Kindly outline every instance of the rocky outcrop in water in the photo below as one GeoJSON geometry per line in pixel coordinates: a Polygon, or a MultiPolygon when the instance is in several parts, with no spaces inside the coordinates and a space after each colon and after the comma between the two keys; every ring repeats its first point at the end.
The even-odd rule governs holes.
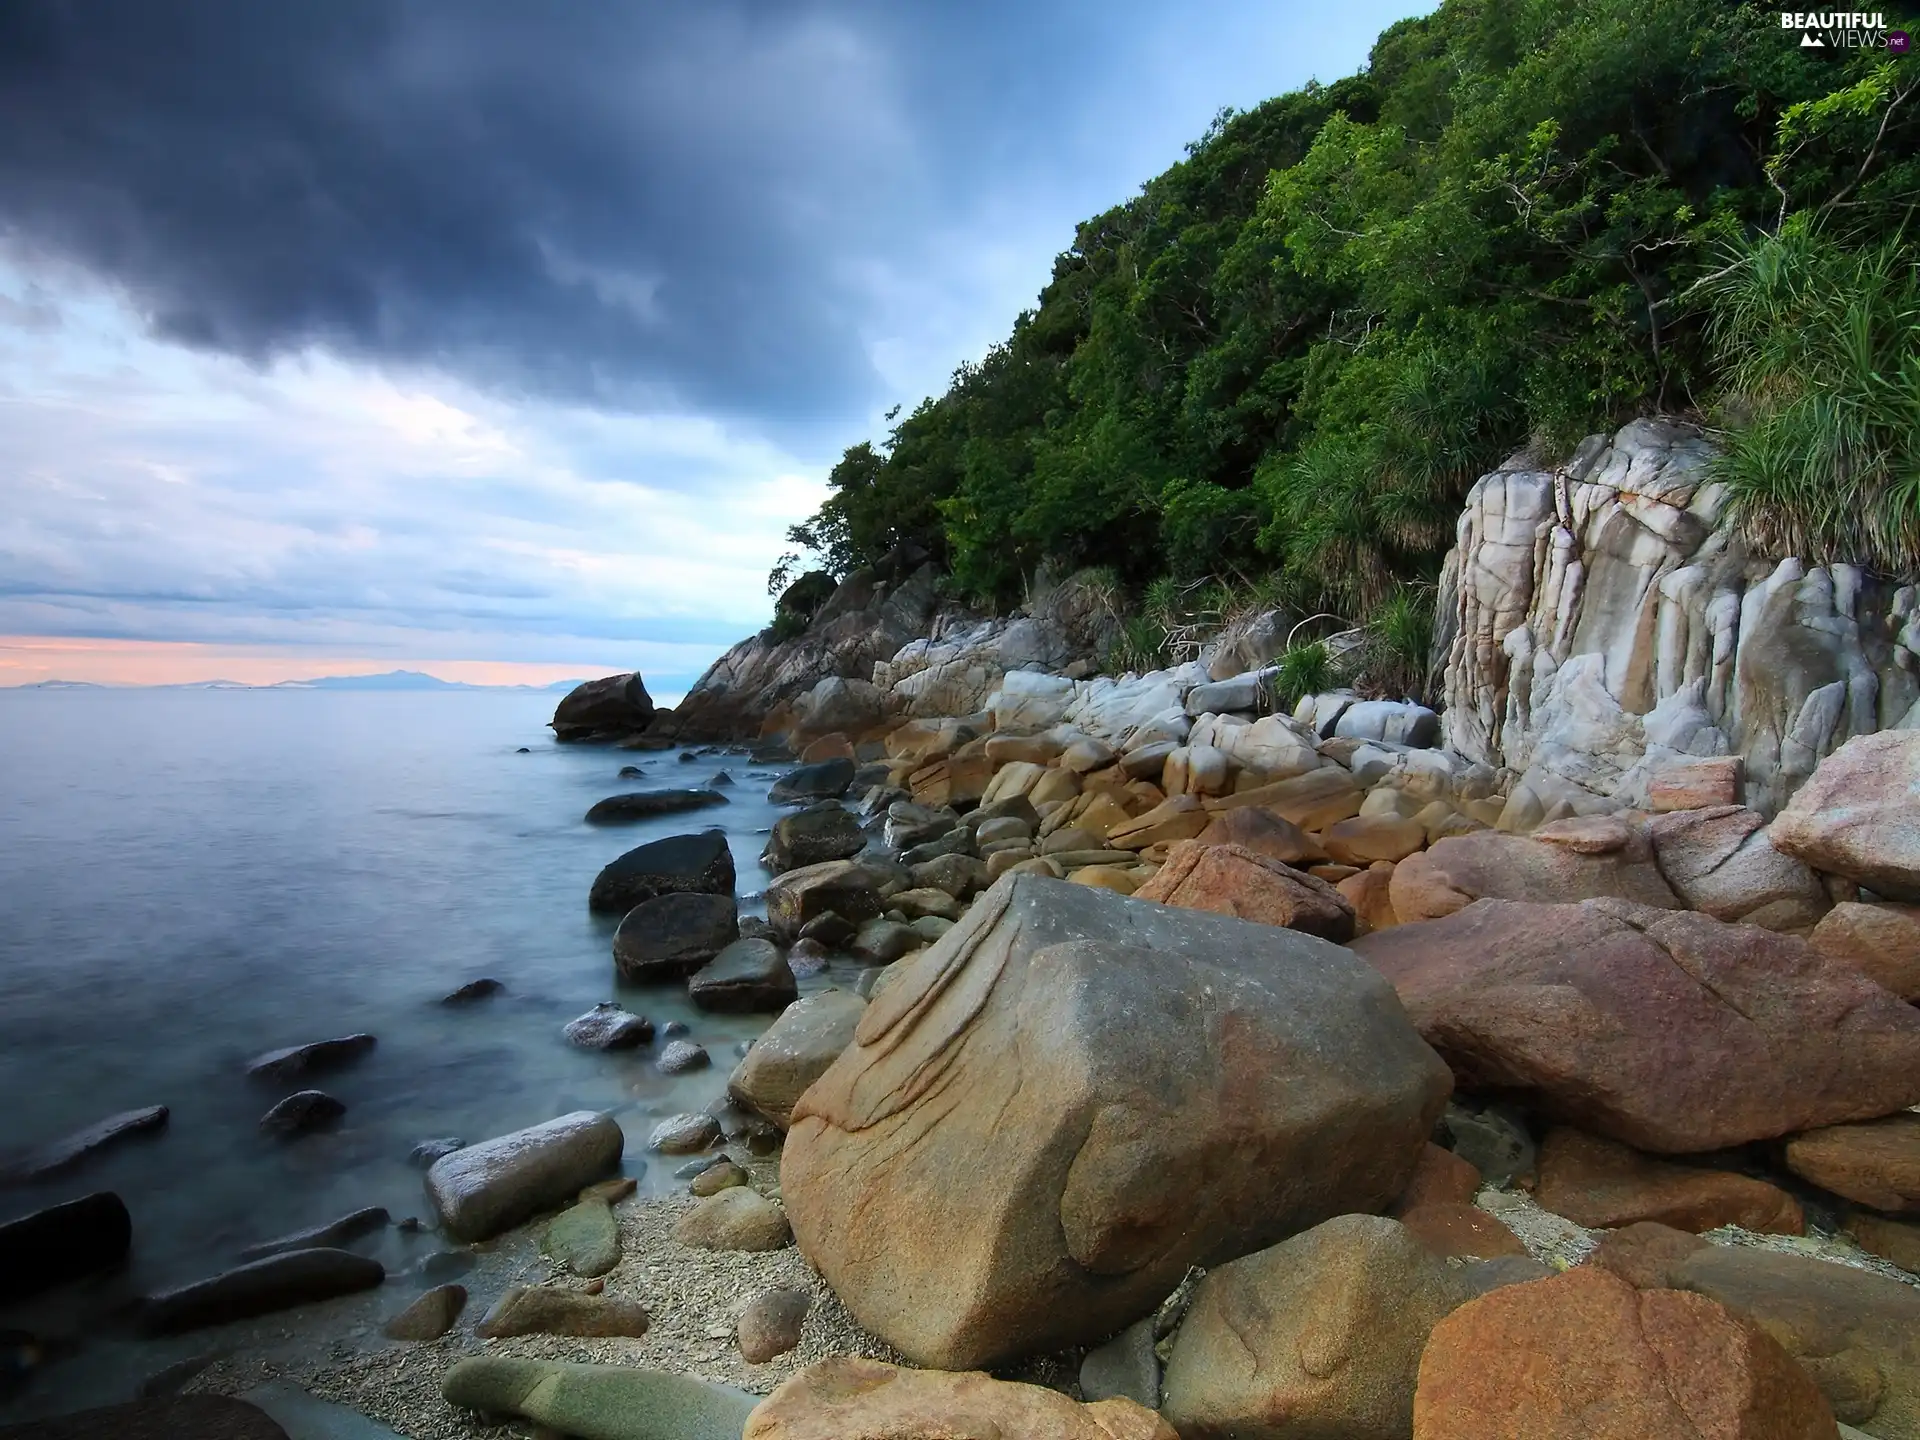
{"type": "Polygon", "coordinates": [[[640,674],[634,671],[582,683],[562,699],[550,724],[559,741],[617,740],[643,731],[654,718],[655,707],[640,674]]]}

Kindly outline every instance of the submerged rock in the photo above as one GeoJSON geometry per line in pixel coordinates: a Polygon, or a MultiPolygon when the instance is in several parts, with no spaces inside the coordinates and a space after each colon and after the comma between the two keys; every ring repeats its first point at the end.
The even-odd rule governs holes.
{"type": "Polygon", "coordinates": [[[70,1169],[92,1155],[130,1137],[153,1134],[165,1128],[170,1114],[166,1106],[151,1106],[117,1113],[60,1139],[26,1152],[13,1161],[0,1161],[0,1184],[43,1179],[70,1169]]]}
{"type": "Polygon", "coordinates": [[[621,974],[631,980],[645,983],[685,977],[703,966],[738,938],[738,905],[731,894],[666,894],[638,904],[621,923],[613,939],[613,954],[621,974]]]}
{"type": "Polygon", "coordinates": [[[351,1035],[270,1051],[248,1062],[247,1072],[250,1077],[260,1081],[283,1082],[344,1067],[362,1058],[374,1048],[377,1042],[371,1034],[357,1033],[351,1035]]]}
{"type": "Polygon", "coordinates": [[[619,794],[602,799],[589,808],[584,817],[585,823],[599,825],[635,823],[659,815],[677,813],[729,803],[728,797],[712,789],[687,789],[681,788],[619,794]]]}
{"type": "Polygon", "coordinates": [[[148,1335],[172,1334],[257,1316],[372,1288],[383,1282],[386,1271],[377,1261],[339,1249],[319,1247],[292,1251],[251,1262],[200,1281],[148,1297],[140,1309],[139,1326],[148,1335]]]}
{"type": "Polygon", "coordinates": [[[629,1049],[648,1043],[653,1038],[654,1026],[646,1017],[631,1013],[615,1001],[602,1001],[591,1010],[569,1022],[564,1029],[564,1035],[569,1042],[582,1048],[601,1050],[629,1049]]]}
{"type": "Polygon", "coordinates": [[[275,1135],[290,1138],[322,1128],[336,1121],[346,1113],[346,1105],[322,1090],[301,1090],[285,1097],[269,1109],[260,1119],[259,1128],[275,1135]]]}
{"type": "Polygon", "coordinates": [[[294,1250],[319,1247],[339,1247],[385,1228],[390,1222],[389,1212],[381,1206],[362,1208],[325,1223],[248,1246],[238,1253],[242,1261],[251,1261],[294,1250]]]}
{"type": "Polygon", "coordinates": [[[490,998],[505,990],[503,983],[491,977],[482,977],[465,983],[443,997],[440,1003],[451,1005],[463,1005],[490,998]]]}
{"type": "Polygon", "coordinates": [[[0,1225],[0,1304],[25,1299],[55,1286],[122,1265],[129,1251],[132,1237],[131,1217],[122,1199],[113,1192],[103,1191],[39,1210],[0,1225]]]}

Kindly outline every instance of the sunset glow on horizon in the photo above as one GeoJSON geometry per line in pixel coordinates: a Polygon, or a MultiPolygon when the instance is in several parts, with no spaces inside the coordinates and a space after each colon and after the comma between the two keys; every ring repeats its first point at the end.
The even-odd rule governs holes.
{"type": "Polygon", "coordinates": [[[561,680],[590,678],[634,668],[614,662],[597,665],[353,656],[313,653],[285,647],[60,637],[0,636],[0,688],[54,680],[132,686],[187,684],[219,680],[254,685],[346,675],[375,674],[404,669],[422,672],[446,681],[485,685],[547,685],[561,680]]]}

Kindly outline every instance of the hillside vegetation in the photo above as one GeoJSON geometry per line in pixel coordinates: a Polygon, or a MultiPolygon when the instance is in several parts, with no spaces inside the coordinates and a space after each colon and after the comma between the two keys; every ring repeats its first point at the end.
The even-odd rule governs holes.
{"type": "Polygon", "coordinates": [[[1381,34],[1362,74],[1220,115],[1187,155],[1128,201],[1081,224],[1037,302],[989,354],[833,468],[831,498],[791,539],[836,575],[911,540],[943,559],[960,593],[985,605],[1015,602],[1035,568],[1101,567],[1133,613],[1128,660],[1152,660],[1170,630],[1249,598],[1371,626],[1417,688],[1436,574],[1467,486],[1523,445],[1556,456],[1580,436],[1650,411],[1691,414],[1725,432],[1727,477],[1756,537],[1809,556],[1911,571],[1920,552],[1920,297],[1913,212],[1920,185],[1920,56],[1800,49],[1773,9],[1706,0],[1450,0],[1381,34]]]}

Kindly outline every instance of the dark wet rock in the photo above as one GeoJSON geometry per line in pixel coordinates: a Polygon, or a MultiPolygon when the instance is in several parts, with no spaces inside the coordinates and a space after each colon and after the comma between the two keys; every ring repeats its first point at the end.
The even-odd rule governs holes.
{"type": "Polygon", "coordinates": [[[259,1408],[241,1400],[224,1396],[196,1394],[146,1398],[34,1421],[0,1430],[6,1440],[288,1440],[288,1433],[259,1408]]]}
{"type": "Polygon", "coordinates": [[[344,1103],[323,1091],[310,1089],[296,1092],[280,1100],[261,1117],[258,1127],[272,1134],[290,1138],[322,1128],[340,1119],[347,1112],[344,1103]]]}
{"type": "Polygon", "coordinates": [[[457,1284],[441,1284],[423,1293],[382,1327],[382,1333],[391,1339],[419,1342],[431,1341],[445,1335],[457,1322],[467,1300],[466,1288],[457,1284]]]}
{"type": "Polygon", "coordinates": [[[684,1021],[674,1020],[666,1023],[659,1031],[660,1039],[671,1039],[683,1037],[690,1034],[690,1026],[684,1021]]]}
{"type": "Polygon", "coordinates": [[[210,1351],[186,1357],[148,1375],[141,1381],[136,1393],[142,1399],[165,1397],[175,1395],[191,1380],[222,1357],[218,1351],[210,1351]]]}
{"type": "Polygon", "coordinates": [[[729,803],[726,796],[712,789],[667,789],[615,795],[595,803],[586,813],[584,822],[597,825],[635,823],[658,815],[676,813],[729,803]]]}
{"type": "Polygon", "coordinates": [[[463,1005],[490,998],[504,991],[503,983],[491,977],[483,977],[467,982],[443,997],[441,1003],[451,1005],[463,1005]]]}
{"type": "Polygon", "coordinates": [[[533,1334],[546,1334],[579,1337],[637,1337],[645,1335],[649,1322],[648,1312],[637,1304],[584,1293],[541,1286],[509,1288],[478,1325],[475,1333],[486,1340],[533,1334]]]}
{"type": "Polygon", "coordinates": [[[463,1148],[465,1142],[460,1137],[438,1137],[418,1142],[409,1153],[409,1162],[417,1167],[426,1168],[447,1155],[463,1148]]]}
{"type": "Polygon", "coordinates": [[[881,965],[891,964],[911,951],[923,947],[924,939],[909,924],[884,918],[870,920],[862,925],[849,949],[859,959],[881,965]]]}
{"type": "Polygon", "coordinates": [[[798,997],[795,975],[779,948],[768,940],[737,940],[723,949],[689,980],[689,995],[695,1004],[705,1010],[731,1013],[778,1012],[798,997]]]}
{"type": "Polygon", "coordinates": [[[656,1067],[662,1074],[675,1075],[707,1067],[711,1063],[709,1054],[702,1046],[686,1040],[674,1040],[663,1047],[656,1061],[656,1067]]]}
{"type": "Polygon", "coordinates": [[[739,938],[748,939],[764,939],[778,942],[780,937],[774,927],[761,917],[753,916],[742,916],[739,921],[739,938]]]}
{"type": "Polygon", "coordinates": [[[248,1246],[239,1253],[240,1260],[251,1261],[294,1250],[319,1247],[339,1247],[385,1228],[390,1222],[389,1212],[383,1207],[374,1206],[360,1209],[323,1224],[248,1246]]]}
{"type": "Polygon", "coordinates": [[[604,1114],[582,1110],[458,1150],[435,1163],[426,1175],[426,1192],[443,1226],[452,1237],[467,1242],[484,1239],[570,1199],[584,1186],[618,1166],[625,1141],[618,1123],[604,1114]]]}
{"type": "Polygon", "coordinates": [[[376,1038],[371,1034],[358,1033],[271,1051],[256,1057],[247,1064],[247,1074],[256,1080],[279,1083],[341,1068],[362,1058],[376,1046],[376,1038]]]}
{"type": "Polygon", "coordinates": [[[795,941],[786,954],[786,963],[791,974],[797,979],[810,977],[824,972],[829,966],[831,955],[829,948],[818,941],[804,937],[795,941]]]}
{"type": "Polygon", "coordinates": [[[761,856],[762,866],[776,874],[832,860],[850,858],[866,847],[867,837],[858,818],[836,801],[826,801],[806,807],[777,821],[761,856]]]}
{"type": "Polygon", "coordinates": [[[471,1251],[438,1251],[425,1257],[418,1266],[420,1277],[430,1284],[443,1284],[471,1271],[477,1262],[471,1251]]]}
{"type": "Polygon", "coordinates": [[[623,919],[613,938],[613,954],[621,974],[630,980],[646,983],[682,978],[699,969],[738,938],[738,904],[730,894],[678,893],[663,895],[639,904],[623,919]]]}
{"type": "Polygon", "coordinates": [[[640,767],[632,765],[621,766],[616,778],[626,779],[631,778],[642,778],[645,772],[640,767]]]}
{"type": "Polygon", "coordinates": [[[816,915],[800,927],[799,938],[818,942],[829,949],[843,949],[850,944],[857,933],[858,927],[851,921],[833,911],[827,911],[816,915]]]}
{"type": "Polygon", "coordinates": [[[614,1001],[602,1001],[588,1012],[569,1022],[564,1029],[565,1038],[576,1047],[598,1050],[630,1049],[647,1043],[653,1038],[654,1026],[646,1017],[631,1013],[614,1001]]]}
{"type": "Polygon", "coordinates": [[[707,782],[708,788],[727,788],[732,787],[736,784],[730,774],[724,770],[719,770],[707,782]]]}
{"type": "Polygon", "coordinates": [[[664,1119],[651,1132],[648,1143],[649,1148],[664,1154],[686,1154],[708,1149],[721,1140],[721,1127],[716,1117],[702,1112],[687,1112],[664,1119]]]}
{"type": "Polygon", "coordinates": [[[794,768],[772,786],[768,794],[769,801],[777,804],[796,803],[841,798],[852,785],[857,767],[852,759],[836,758],[794,768]]]}
{"type": "Polygon", "coordinates": [[[75,1166],[98,1151],[135,1136],[155,1134],[166,1126],[170,1114],[166,1106],[152,1106],[120,1112],[61,1138],[27,1152],[12,1161],[0,1163],[0,1183],[36,1180],[55,1175],[75,1166]]]}
{"type": "Polygon", "coordinates": [[[523,746],[517,748],[515,753],[522,754],[528,754],[532,753],[530,747],[523,746]]]}
{"type": "Polygon", "coordinates": [[[1477,1107],[1451,1100],[1443,1114],[1440,1128],[1450,1150],[1472,1164],[1486,1182],[1498,1186],[1515,1179],[1530,1179],[1536,1172],[1536,1145],[1519,1111],[1499,1103],[1477,1107]]]}
{"type": "Polygon", "coordinates": [[[733,895],[736,868],[724,833],[716,830],[665,837],[628,851],[602,869],[590,889],[589,906],[595,911],[624,913],[657,896],[679,893],[733,895]]]}
{"type": "Polygon", "coordinates": [[[725,1154],[700,1155],[678,1167],[672,1172],[677,1179],[692,1179],[707,1170],[730,1162],[725,1154]]]}
{"type": "Polygon", "coordinates": [[[117,1267],[125,1260],[132,1239],[131,1217],[119,1195],[102,1191],[33,1212],[0,1226],[0,1303],[23,1299],[69,1281],[117,1267]]]}
{"type": "Polygon", "coordinates": [[[750,1301],[741,1315],[737,1327],[737,1339],[742,1356],[750,1364],[761,1364],[791,1350],[799,1344],[803,1322],[811,1306],[811,1295],[808,1291],[793,1289],[774,1289],[761,1292],[750,1301]]]}
{"type": "Polygon", "coordinates": [[[139,1328],[148,1335],[172,1334],[266,1314],[375,1287],[385,1279],[384,1267],[372,1259],[335,1248],[308,1248],[266,1258],[148,1298],[140,1311],[139,1328]]]}
{"type": "Polygon", "coordinates": [[[610,738],[645,730],[656,712],[641,675],[636,672],[611,676],[585,682],[567,694],[558,705],[550,725],[559,741],[575,741],[603,737],[610,738]]]}

